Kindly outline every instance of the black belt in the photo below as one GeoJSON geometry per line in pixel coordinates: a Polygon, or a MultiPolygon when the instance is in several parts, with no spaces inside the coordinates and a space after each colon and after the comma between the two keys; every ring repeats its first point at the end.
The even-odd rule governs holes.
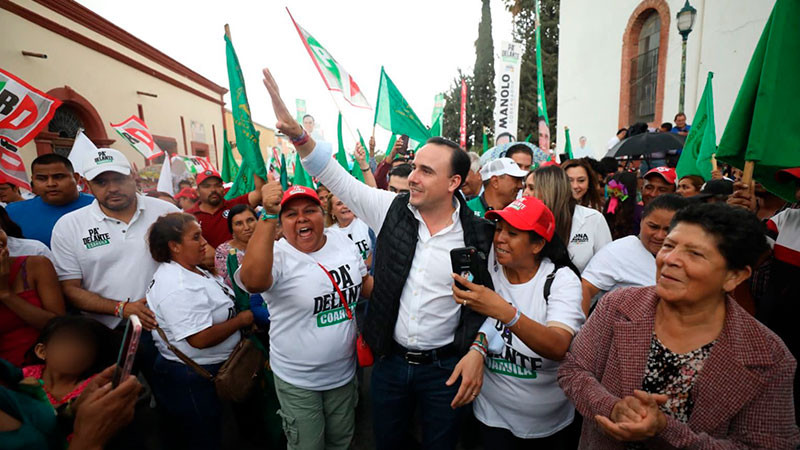
{"type": "Polygon", "coordinates": [[[392,351],[405,359],[409,364],[416,365],[430,364],[436,361],[451,357],[457,354],[456,349],[452,343],[440,348],[429,350],[414,350],[408,349],[393,341],[392,351]]]}

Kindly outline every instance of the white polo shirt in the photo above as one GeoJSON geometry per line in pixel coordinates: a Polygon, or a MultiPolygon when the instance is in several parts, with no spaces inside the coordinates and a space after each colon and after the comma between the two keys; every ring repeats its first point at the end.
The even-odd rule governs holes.
{"type": "MultiPolygon", "coordinates": [[[[83,288],[110,300],[123,301],[127,299],[134,301],[142,299],[158,265],[150,255],[147,243],[147,236],[150,226],[162,215],[180,211],[177,207],[165,201],[136,194],[137,209],[129,224],[109,217],[102,212],[96,198],[91,204],[62,216],[56,223],[53,229],[51,245],[55,259],[54,264],[60,281],[81,279],[83,288]]],[[[114,329],[122,320],[111,315],[83,312],[114,329]]]]}
{"type": "Polygon", "coordinates": [[[596,210],[579,205],[576,205],[573,215],[570,236],[567,245],[567,250],[572,261],[579,271],[582,272],[591,259],[598,251],[612,240],[610,231],[604,216],[596,210]]]}
{"type": "Polygon", "coordinates": [[[645,248],[638,236],[626,236],[610,243],[598,252],[592,259],[582,273],[581,277],[602,291],[610,291],[617,288],[633,286],[637,287],[652,286],[656,281],[656,265],[654,255],[645,248]]]}

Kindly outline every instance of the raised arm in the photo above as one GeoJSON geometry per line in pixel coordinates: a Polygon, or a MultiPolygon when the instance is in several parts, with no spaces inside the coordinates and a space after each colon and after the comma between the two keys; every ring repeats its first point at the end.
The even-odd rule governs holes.
{"type": "Polygon", "coordinates": [[[361,171],[364,178],[365,183],[370,187],[377,188],[376,181],[372,172],[369,165],[366,160],[366,153],[360,143],[356,143],[356,148],[354,153],[354,157],[361,171]]]}
{"type": "MultiPolygon", "coordinates": [[[[274,182],[263,185],[261,194],[265,210],[266,220],[259,220],[253,235],[248,243],[248,247],[239,270],[239,279],[248,292],[256,293],[265,291],[272,287],[273,281],[272,273],[275,236],[278,221],[277,217],[280,213],[280,203],[283,194],[280,184],[274,182]]],[[[232,281],[234,274],[230,274],[232,281]]]]}

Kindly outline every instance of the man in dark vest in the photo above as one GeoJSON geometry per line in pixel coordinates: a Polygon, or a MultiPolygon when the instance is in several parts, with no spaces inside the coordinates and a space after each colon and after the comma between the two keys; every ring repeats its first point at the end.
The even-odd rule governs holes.
{"type": "MultiPolygon", "coordinates": [[[[485,317],[456,302],[452,294],[453,281],[449,252],[454,248],[473,246],[488,256],[495,227],[490,222],[475,216],[457,192],[469,172],[470,160],[466,152],[450,140],[438,137],[431,138],[416,154],[408,180],[410,193],[398,194],[372,188],[356,180],[333,159],[330,144],[314,142],[295,120],[280,98],[277,86],[269,71],[264,69],[264,82],[270,94],[280,130],[292,140],[308,173],[317,178],[378,234],[375,261],[375,284],[366,319],[360,327],[375,356],[371,385],[375,439],[377,449],[407,448],[405,439],[415,407],[419,406],[422,425],[422,447],[428,449],[453,449],[458,439],[458,423],[465,406],[479,394],[483,367],[483,355],[470,348],[485,317]]],[[[489,280],[488,271],[484,265],[482,279],[489,280]]]]}

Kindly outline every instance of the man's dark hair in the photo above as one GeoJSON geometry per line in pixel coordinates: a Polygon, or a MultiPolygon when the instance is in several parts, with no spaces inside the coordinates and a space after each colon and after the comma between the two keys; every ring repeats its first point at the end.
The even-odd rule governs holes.
{"type": "Polygon", "coordinates": [[[458,144],[448,139],[441,137],[431,137],[426,142],[426,144],[431,144],[442,145],[451,148],[451,172],[450,176],[459,175],[460,177],[462,185],[466,180],[471,162],[466,151],[461,148],[458,144]]]}
{"type": "Polygon", "coordinates": [[[660,124],[660,128],[665,131],[670,131],[673,127],[672,123],[668,122],[667,122],[660,124]]]}
{"type": "Polygon", "coordinates": [[[587,163],[598,176],[600,178],[604,177],[605,175],[604,171],[603,166],[600,161],[590,157],[584,157],[580,159],[582,159],[587,163]]]}
{"type": "Polygon", "coordinates": [[[179,181],[178,185],[179,187],[184,186],[191,188],[192,186],[192,182],[186,179],[185,179],[180,181],[179,181]]]}
{"type": "Polygon", "coordinates": [[[608,156],[602,158],[599,163],[602,167],[602,171],[600,173],[604,176],[611,174],[616,173],[618,169],[618,161],[613,157],[608,156]]]}
{"type": "Polygon", "coordinates": [[[402,178],[408,178],[412,170],[412,165],[405,163],[399,165],[392,168],[388,173],[389,177],[396,176],[402,178]]]}
{"type": "Polygon", "coordinates": [[[705,204],[701,203],[690,205],[676,213],[670,225],[670,230],[680,223],[687,223],[699,226],[707,233],[713,235],[718,249],[725,259],[729,269],[742,269],[748,266],[753,267],[759,257],[769,249],[766,239],[766,229],[763,223],[751,212],[741,208],[731,206],[724,203],[717,203],[705,204]]]}
{"type": "Polygon", "coordinates": [[[308,117],[312,119],[312,121],[316,121],[315,120],[313,116],[309,114],[305,114],[302,119],[303,120],[308,117]]]}
{"type": "Polygon", "coordinates": [[[679,112],[674,116],[674,120],[677,120],[678,117],[683,116],[685,119],[686,115],[684,112],[679,112]]]}
{"type": "Polygon", "coordinates": [[[642,216],[643,218],[649,216],[653,211],[658,209],[676,212],[689,205],[690,201],[686,198],[676,194],[665,194],[657,197],[650,201],[643,211],[642,216]]]}
{"type": "Polygon", "coordinates": [[[646,133],[648,132],[648,127],[647,123],[642,122],[638,122],[633,124],[628,128],[627,137],[635,136],[636,135],[646,133]]]}
{"type": "Polygon", "coordinates": [[[31,171],[33,171],[35,166],[38,165],[63,164],[70,172],[74,172],[73,166],[69,159],[59,154],[55,153],[49,153],[36,157],[31,164],[31,171]]]}
{"type": "Polygon", "coordinates": [[[253,216],[258,220],[258,215],[255,211],[250,205],[246,204],[239,204],[232,207],[229,211],[227,219],[228,229],[230,233],[233,233],[233,220],[235,216],[243,212],[248,211],[253,214],[253,216]]]}
{"type": "Polygon", "coordinates": [[[627,134],[628,129],[623,127],[624,128],[620,128],[615,134],[617,134],[617,135],[621,133],[622,132],[626,132],[627,134]]]}
{"type": "Polygon", "coordinates": [[[514,154],[521,153],[527,154],[529,156],[533,159],[533,152],[530,147],[524,144],[516,144],[511,146],[506,152],[505,157],[511,158],[514,154]]]}

